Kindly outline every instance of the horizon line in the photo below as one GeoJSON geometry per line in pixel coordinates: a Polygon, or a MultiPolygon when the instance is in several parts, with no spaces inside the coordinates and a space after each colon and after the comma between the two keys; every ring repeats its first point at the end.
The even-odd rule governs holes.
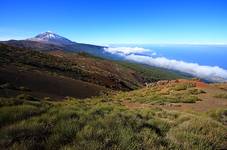
{"type": "MultiPolygon", "coordinates": [[[[105,45],[103,46],[108,45],[217,45],[224,46],[226,45],[227,47],[227,43],[221,43],[223,42],[217,43],[211,43],[213,42],[207,43],[203,42],[199,43],[189,43],[191,42],[187,43],[188,42],[180,43],[182,42],[176,43],[178,42],[174,43],[170,43],[172,42],[167,43],[157,42],[153,43],[155,42],[145,43],[137,43],[127,42],[121,43],[123,42],[118,43],[117,42],[115,43],[96,42],[83,42],[85,41],[77,42],[79,41],[68,39],[70,40],[78,43],[82,43],[101,45],[105,45]]],[[[17,40],[25,40],[29,38],[21,37],[17,37],[15,38],[3,38],[1,39],[0,37],[0,41],[4,41],[17,40]]]]}

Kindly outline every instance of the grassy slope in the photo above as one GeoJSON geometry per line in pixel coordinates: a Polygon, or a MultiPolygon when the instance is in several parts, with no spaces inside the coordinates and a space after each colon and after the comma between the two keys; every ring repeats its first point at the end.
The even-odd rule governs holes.
{"type": "Polygon", "coordinates": [[[165,69],[149,66],[135,63],[123,62],[117,62],[127,68],[129,68],[135,70],[144,76],[147,81],[148,82],[152,82],[162,80],[170,80],[182,78],[186,78],[188,77],[184,75],[177,72],[172,71],[165,69]]]}
{"type": "MultiPolygon", "coordinates": [[[[114,94],[113,99],[117,99],[119,101],[125,106],[131,109],[152,108],[159,108],[171,110],[184,111],[206,112],[215,109],[227,109],[227,100],[226,96],[227,94],[226,90],[227,84],[208,84],[198,80],[194,80],[177,79],[179,80],[164,81],[160,81],[156,83],[153,83],[147,87],[129,92],[119,92],[118,94],[114,94]]],[[[227,118],[224,117],[221,119],[226,120],[227,118]]]]}
{"type": "Polygon", "coordinates": [[[196,87],[196,85],[189,80],[188,82],[181,83],[180,84],[178,80],[174,80],[170,81],[161,81],[153,84],[149,87],[142,88],[140,89],[129,92],[120,92],[119,94],[115,95],[116,98],[122,101],[126,100],[130,102],[135,102],[151,104],[158,104],[179,103],[194,103],[199,100],[198,95],[204,93],[204,91],[196,87]]]}
{"type": "MultiPolygon", "coordinates": [[[[159,108],[130,109],[121,104],[121,100],[126,100],[144,103],[159,103],[194,102],[199,99],[186,99],[187,96],[197,97],[200,92],[193,84],[183,83],[172,83],[168,86],[160,82],[160,85],[129,92],[120,92],[82,100],[71,98],[67,98],[61,101],[57,101],[57,99],[42,98],[38,98],[23,94],[6,98],[1,95],[0,100],[0,145],[2,149],[90,149],[120,149],[124,150],[151,149],[205,149],[227,149],[227,130],[226,126],[227,114],[227,109],[223,109],[213,110],[205,113],[199,112],[172,111],[159,108]]],[[[50,75],[61,76],[73,78],[73,77],[86,79],[97,70],[97,74],[110,72],[114,69],[107,70],[100,65],[104,62],[107,66],[111,65],[105,60],[94,58],[87,60],[85,56],[78,56],[79,62],[77,64],[75,58],[66,57],[67,61],[62,58],[62,54],[57,57],[35,52],[25,51],[23,50],[13,54],[14,48],[8,47],[8,52],[1,48],[1,65],[5,67],[10,64],[17,67],[23,71],[36,71],[50,75]],[[91,65],[85,65],[97,63],[91,67],[90,72],[86,72],[91,65]],[[84,64],[82,63],[85,58],[84,64]]],[[[21,93],[27,93],[26,88],[20,86],[16,87],[7,85],[1,85],[0,89],[9,88],[13,90],[20,90],[21,93]]],[[[150,74],[146,69],[138,70],[137,65],[131,73],[146,74],[148,78],[150,74]]],[[[127,64],[126,68],[121,65],[116,70],[127,69],[131,70],[127,64]]],[[[124,78],[128,76],[122,76],[121,71],[114,75],[124,78]]],[[[161,77],[155,75],[155,79],[161,79],[161,77]]],[[[225,88],[224,86],[219,88],[225,88]]]]}
{"type": "Polygon", "coordinates": [[[84,100],[82,101],[77,99],[69,98],[60,102],[39,100],[26,96],[20,96],[9,99],[0,98],[0,120],[1,124],[0,133],[0,146],[4,149],[57,149],[111,149],[134,150],[141,149],[194,149],[223,149],[227,148],[227,129],[224,125],[221,119],[223,115],[226,115],[226,110],[220,110],[217,112],[212,112],[207,114],[199,113],[189,113],[173,111],[169,111],[161,109],[128,109],[115,100],[110,100],[112,97],[102,97],[84,100]]]}

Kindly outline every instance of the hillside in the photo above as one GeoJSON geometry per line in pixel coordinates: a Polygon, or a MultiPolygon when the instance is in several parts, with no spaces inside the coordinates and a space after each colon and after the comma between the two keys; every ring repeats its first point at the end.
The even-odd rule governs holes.
{"type": "Polygon", "coordinates": [[[162,80],[169,80],[183,78],[193,78],[187,74],[183,74],[183,73],[166,69],[154,67],[146,65],[135,63],[124,61],[119,61],[116,63],[118,63],[123,66],[127,68],[129,68],[137,71],[138,72],[139,72],[145,77],[147,81],[152,82],[162,80]]]}
{"type": "Polygon", "coordinates": [[[0,44],[0,145],[2,149],[20,149],[27,150],[44,149],[68,149],[89,150],[110,149],[135,150],[142,149],[146,150],[155,149],[187,149],[185,150],[198,149],[204,150],[211,149],[227,149],[227,83],[211,84],[205,83],[197,79],[184,79],[188,77],[180,73],[167,70],[129,62],[109,60],[82,52],[77,53],[60,49],[54,49],[41,52],[28,47],[21,48],[4,44],[0,44]]]}
{"type": "Polygon", "coordinates": [[[127,92],[115,92],[111,94],[82,100],[68,97],[59,101],[52,99],[41,99],[24,94],[8,98],[0,97],[0,122],[1,126],[0,131],[0,146],[4,149],[81,149],[89,150],[108,149],[128,149],[133,150],[142,149],[146,150],[155,149],[187,149],[185,150],[198,149],[206,150],[209,149],[227,149],[227,129],[226,88],[227,84],[206,84],[200,81],[182,80],[174,80],[172,81],[159,81],[139,90],[127,92]],[[198,98],[189,99],[184,96],[200,97],[198,98]],[[211,101],[208,105],[203,106],[199,103],[205,103],[211,101]],[[217,105],[218,101],[222,102],[223,106],[217,105]]]}
{"type": "MultiPolygon", "coordinates": [[[[68,89],[73,86],[64,83],[65,79],[69,83],[70,80],[77,80],[78,83],[83,83],[86,88],[87,84],[94,90],[91,95],[96,95],[105,89],[107,89],[103,91],[110,89],[115,90],[130,90],[135,89],[142,86],[147,82],[156,81],[165,78],[165,76],[159,79],[152,69],[150,70],[150,74],[143,74],[142,72],[146,68],[140,68],[143,70],[138,70],[131,68],[126,67],[118,63],[89,55],[85,53],[79,53],[65,52],[60,50],[56,51],[51,51],[44,53],[28,49],[9,46],[4,44],[0,44],[0,53],[1,61],[0,59],[1,69],[1,84],[10,83],[16,86],[26,86],[31,89],[38,90],[42,92],[46,93],[46,95],[51,96],[48,92],[50,88],[49,89],[45,83],[53,84],[51,83],[57,84],[56,80],[63,82],[58,84],[58,88],[62,89],[62,92],[57,92],[57,90],[53,90],[54,94],[62,93],[61,96],[74,96],[81,95],[80,90],[76,90],[78,94],[74,94],[73,89],[68,89]],[[41,79],[38,85],[36,78],[41,79]],[[61,87],[61,85],[65,85],[67,88],[61,87]],[[92,88],[93,86],[99,88],[92,88]]],[[[177,75],[172,78],[180,77],[179,78],[184,76],[177,75]]],[[[165,74],[165,72],[163,69],[161,76],[165,74]]],[[[89,92],[84,95],[90,95],[89,92]]]]}
{"type": "Polygon", "coordinates": [[[194,111],[203,112],[210,111],[213,109],[223,109],[227,108],[227,100],[226,102],[227,94],[227,90],[226,92],[227,85],[226,83],[212,84],[205,83],[201,81],[196,79],[192,80],[180,79],[175,80],[165,80],[154,83],[149,84],[145,87],[140,89],[129,92],[123,92],[115,95],[116,99],[120,100],[123,104],[129,107],[134,108],[162,108],[170,110],[190,111],[194,111]]]}
{"type": "Polygon", "coordinates": [[[227,0],[3,0],[0,4],[0,141],[0,150],[227,150],[227,0]]]}
{"type": "Polygon", "coordinates": [[[156,82],[154,81],[173,79],[186,78],[186,76],[179,73],[178,73],[164,69],[157,68],[149,66],[145,66],[141,64],[132,63],[124,61],[118,61],[108,60],[104,58],[98,57],[93,56],[83,52],[81,53],[74,53],[59,51],[52,51],[48,54],[55,56],[74,62],[81,68],[85,70],[89,70],[89,72],[93,72],[97,73],[101,75],[109,75],[127,81],[132,83],[131,87],[136,87],[132,89],[135,89],[139,84],[139,87],[144,85],[144,83],[149,82],[156,82]]]}

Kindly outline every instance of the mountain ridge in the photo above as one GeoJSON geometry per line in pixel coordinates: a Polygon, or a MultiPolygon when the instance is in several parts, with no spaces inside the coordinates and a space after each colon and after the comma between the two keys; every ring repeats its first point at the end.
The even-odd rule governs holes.
{"type": "MultiPolygon", "coordinates": [[[[23,40],[12,40],[8,41],[0,42],[10,46],[32,50],[34,50],[42,52],[61,51],[68,52],[74,52],[79,53],[83,52],[96,56],[111,60],[115,60],[120,61],[124,60],[125,61],[130,61],[125,59],[124,56],[119,55],[111,53],[107,51],[106,50],[107,46],[101,46],[89,44],[79,43],[70,40],[64,37],[50,31],[48,31],[39,34],[31,38],[30,38],[23,40]]],[[[135,64],[137,62],[131,61],[135,64]]],[[[180,74],[186,74],[181,72],[180,74]]],[[[178,71],[173,71],[176,72],[178,71]]]]}
{"type": "Polygon", "coordinates": [[[29,38],[22,40],[18,40],[0,41],[0,43],[15,47],[22,48],[39,51],[43,52],[55,50],[59,50],[69,52],[85,52],[96,56],[109,58],[113,58],[114,57],[110,54],[109,54],[104,50],[105,46],[101,46],[89,44],[81,43],[74,42],[64,37],[52,32],[48,31],[47,32],[41,33],[31,38],[29,38]]]}

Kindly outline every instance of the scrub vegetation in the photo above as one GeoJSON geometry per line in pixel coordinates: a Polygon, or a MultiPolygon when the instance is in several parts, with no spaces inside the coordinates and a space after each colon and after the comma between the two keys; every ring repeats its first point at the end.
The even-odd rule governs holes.
{"type": "Polygon", "coordinates": [[[4,149],[82,149],[122,149],[126,150],[149,149],[223,149],[227,148],[227,129],[225,125],[226,121],[226,110],[213,111],[209,113],[192,113],[166,110],[158,108],[150,109],[129,109],[124,106],[114,97],[110,98],[106,96],[96,97],[82,100],[68,97],[60,101],[48,101],[43,99],[33,98],[29,96],[21,96],[7,98],[1,98],[0,117],[1,126],[0,133],[0,146],[4,149]]]}
{"type": "Polygon", "coordinates": [[[132,102],[146,103],[153,104],[158,104],[177,103],[195,103],[195,102],[200,100],[197,95],[206,92],[202,90],[195,87],[195,84],[191,83],[192,82],[180,83],[174,83],[178,81],[176,79],[175,81],[168,82],[170,81],[162,82],[164,83],[159,82],[155,85],[150,86],[152,87],[142,88],[138,90],[135,90],[131,92],[122,92],[114,97],[118,99],[123,101],[126,100],[132,102]]]}
{"type": "MultiPolygon", "coordinates": [[[[98,57],[91,56],[85,53],[74,53],[58,49],[46,47],[48,51],[42,52],[32,50],[27,46],[18,48],[0,43],[0,149],[25,150],[112,150],[151,150],[182,149],[191,150],[198,149],[202,150],[227,149],[227,117],[226,84],[208,84],[195,79],[194,80],[182,79],[188,77],[177,72],[131,63],[102,59],[98,57]]],[[[46,44],[36,43],[39,48],[43,49],[46,44]]]]}

